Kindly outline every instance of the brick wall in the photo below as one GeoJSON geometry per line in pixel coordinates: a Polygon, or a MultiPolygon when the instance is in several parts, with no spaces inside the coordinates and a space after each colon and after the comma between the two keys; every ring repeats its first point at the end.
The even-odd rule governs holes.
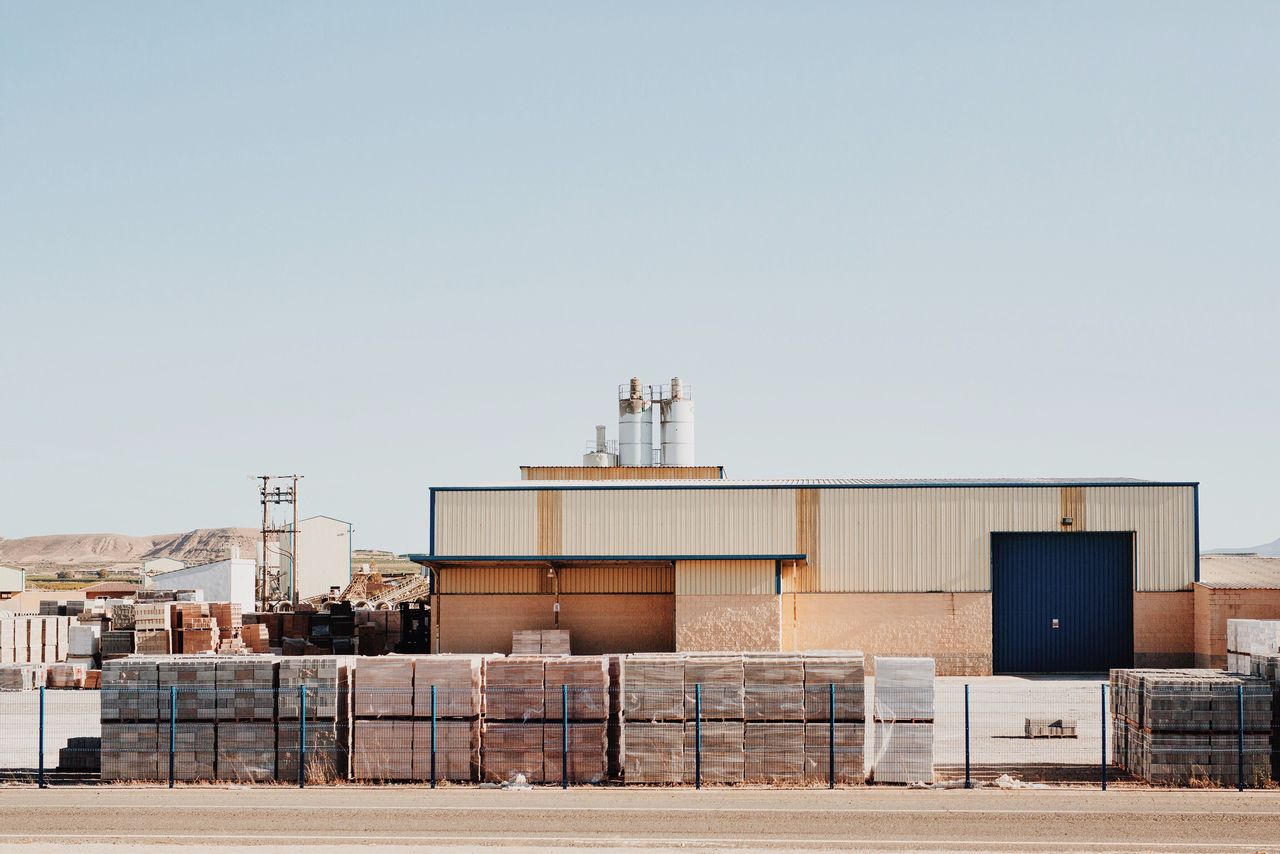
{"type": "Polygon", "coordinates": [[[1189,667],[1194,665],[1195,638],[1194,597],[1193,591],[1155,592],[1135,591],[1133,604],[1134,634],[1134,667],[1189,667]]]}
{"type": "Polygon", "coordinates": [[[722,595],[680,595],[676,597],[676,648],[680,651],[777,651],[782,648],[779,618],[779,597],[774,594],[752,595],[746,594],[722,595]]]}
{"type": "Polygon", "coordinates": [[[1280,619],[1280,589],[1228,589],[1210,588],[1198,583],[1194,585],[1194,651],[1195,667],[1223,668],[1226,664],[1226,625],[1228,619],[1280,619]]]}

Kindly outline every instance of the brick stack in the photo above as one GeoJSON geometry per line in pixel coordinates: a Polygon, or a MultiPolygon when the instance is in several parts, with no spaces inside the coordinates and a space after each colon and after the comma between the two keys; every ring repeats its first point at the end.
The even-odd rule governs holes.
{"type": "Polygon", "coordinates": [[[275,724],[276,700],[276,660],[268,657],[237,656],[216,661],[217,773],[220,779],[244,782],[263,782],[275,778],[276,742],[275,724]]]}
{"type": "Polygon", "coordinates": [[[242,607],[237,603],[215,602],[208,605],[210,617],[216,621],[219,637],[217,650],[221,653],[236,653],[244,651],[245,647],[241,635],[243,624],[242,607]]]}
{"type": "Polygon", "coordinates": [[[46,666],[47,687],[53,689],[80,689],[84,688],[86,677],[87,669],[83,664],[54,663],[46,666]]]}
{"type": "Polygon", "coordinates": [[[435,773],[438,780],[473,781],[479,766],[482,658],[478,656],[450,655],[417,657],[414,661],[414,691],[413,778],[419,780],[430,780],[432,737],[431,712],[431,688],[436,687],[435,716],[435,773]]]}
{"type": "Polygon", "coordinates": [[[1251,656],[1252,675],[1264,680],[1270,688],[1272,701],[1271,742],[1270,740],[1272,780],[1280,780],[1280,653],[1275,654],[1256,654],[1251,656]]]}
{"type": "Polygon", "coordinates": [[[101,779],[105,781],[126,780],[159,780],[159,734],[157,723],[159,709],[158,666],[156,662],[137,659],[120,659],[104,662],[101,677],[101,779]]]}
{"type": "Polygon", "coordinates": [[[208,651],[197,639],[193,639],[193,643],[187,643],[187,632],[193,629],[197,630],[196,621],[205,621],[208,617],[207,607],[203,603],[189,602],[175,602],[169,604],[172,639],[172,651],[176,654],[189,654],[208,651]]]}
{"type": "Polygon", "coordinates": [[[1227,622],[1227,671],[1244,675],[1255,675],[1251,661],[1254,656],[1266,656],[1280,654],[1280,620],[1259,620],[1231,619],[1227,622]]]}
{"type": "Polygon", "coordinates": [[[44,678],[43,670],[39,665],[21,664],[2,664],[0,668],[0,691],[24,691],[36,689],[44,678]]]}
{"type": "Polygon", "coordinates": [[[270,643],[267,625],[253,624],[242,627],[242,638],[247,649],[252,652],[262,654],[270,653],[270,643]]]}
{"type": "Polygon", "coordinates": [[[512,633],[512,656],[539,655],[570,655],[570,634],[568,630],[551,629],[553,630],[517,630],[512,633]]]}
{"type": "Polygon", "coordinates": [[[134,632],[134,648],[137,653],[145,655],[166,655],[172,652],[170,613],[168,604],[160,601],[155,603],[136,603],[133,610],[134,632]]]}
{"type": "MultiPolygon", "coordinates": [[[[16,636],[16,626],[18,619],[10,614],[4,613],[0,615],[0,665],[12,664],[17,663],[16,636]]],[[[25,658],[25,651],[23,657],[25,658]]]]}
{"type": "Polygon", "coordinates": [[[158,775],[168,778],[168,752],[171,726],[173,731],[175,779],[186,781],[210,781],[216,779],[217,739],[216,662],[212,660],[166,659],[157,660],[158,706],[158,748],[162,755],[157,761],[158,775]],[[171,696],[176,697],[176,703],[171,705],[171,696]]]}
{"type": "Polygon", "coordinates": [[[278,660],[277,733],[277,777],[284,782],[297,781],[299,774],[299,752],[302,735],[300,723],[303,687],[306,693],[306,780],[316,783],[347,779],[350,729],[350,685],[352,661],[345,657],[292,657],[278,660]]]}
{"type": "Polygon", "coordinates": [[[628,783],[681,783],[684,776],[684,731],[685,709],[684,684],[684,660],[677,655],[636,654],[623,657],[620,666],[620,694],[622,699],[620,755],[623,776],[628,783]]]}
{"type": "Polygon", "coordinates": [[[804,657],[805,683],[805,714],[804,741],[805,779],[809,782],[828,782],[832,769],[831,732],[832,698],[834,684],[835,745],[834,770],[836,783],[860,783],[864,781],[865,705],[865,667],[863,654],[856,652],[808,653],[804,657]]]}
{"type": "Polygon", "coordinates": [[[354,674],[353,703],[353,771],[358,780],[413,780],[413,658],[396,656],[370,659],[361,662],[354,674]]]}
{"type": "Polygon", "coordinates": [[[875,756],[872,773],[876,782],[905,783],[931,783],[933,779],[933,747],[935,662],[932,658],[906,658],[876,657],[875,662],[876,669],[874,707],[875,735],[875,756]]]}
{"type": "Polygon", "coordinates": [[[483,779],[494,781],[510,780],[521,774],[529,784],[545,780],[543,733],[543,723],[545,715],[545,662],[543,658],[531,656],[504,657],[485,660],[483,701],[485,718],[481,743],[481,767],[483,779]]]}
{"type": "Polygon", "coordinates": [[[546,722],[543,735],[544,765],[544,780],[563,781],[566,770],[570,783],[600,783],[605,781],[608,771],[606,754],[608,721],[610,716],[608,660],[602,656],[565,657],[547,659],[544,671],[546,722]],[[568,750],[563,751],[566,714],[568,723],[568,750]],[[566,687],[568,696],[567,713],[565,706],[566,687]]]}
{"type": "Polygon", "coordinates": [[[1111,670],[1111,708],[1113,720],[1113,756],[1119,766],[1151,783],[1186,785],[1194,781],[1236,786],[1238,779],[1241,701],[1243,695],[1244,785],[1265,786],[1270,780],[1270,734],[1272,723],[1272,689],[1264,679],[1212,670],[1111,670]]]}
{"type": "Polygon", "coordinates": [[[77,623],[69,626],[68,633],[67,662],[81,665],[91,670],[97,664],[100,648],[101,622],[96,622],[89,623],[77,623]]]}

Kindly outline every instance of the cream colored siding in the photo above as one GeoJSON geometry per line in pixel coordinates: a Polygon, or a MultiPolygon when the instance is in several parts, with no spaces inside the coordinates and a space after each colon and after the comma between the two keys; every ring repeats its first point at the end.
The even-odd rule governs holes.
{"type": "Polygon", "coordinates": [[[694,560],[690,561],[678,561],[676,565],[676,595],[737,594],[772,594],[776,592],[775,562],[771,560],[694,560]]]}
{"type": "Polygon", "coordinates": [[[512,566],[471,566],[439,568],[439,594],[473,594],[506,593],[536,594],[551,591],[550,582],[543,582],[547,570],[542,567],[512,566]]]}
{"type": "Polygon", "coordinates": [[[675,588],[675,571],[671,564],[663,565],[639,565],[573,566],[560,569],[560,591],[565,594],[592,593],[672,593],[675,588]]]}
{"type": "Polygon", "coordinates": [[[563,506],[564,531],[563,542],[566,555],[661,555],[762,554],[791,553],[795,543],[795,512],[793,492],[788,489],[658,489],[642,489],[565,491],[563,506]]]}
{"type": "Polygon", "coordinates": [[[538,552],[537,495],[536,491],[465,491],[437,493],[435,501],[435,553],[445,555],[532,555],[538,552]]]}
{"type": "Polygon", "coordinates": [[[1137,589],[1141,591],[1161,591],[1190,590],[1195,576],[1196,554],[1195,550],[1194,497],[1190,487],[1089,487],[1085,495],[1088,531],[1133,531],[1137,533],[1135,548],[1137,589]]]}

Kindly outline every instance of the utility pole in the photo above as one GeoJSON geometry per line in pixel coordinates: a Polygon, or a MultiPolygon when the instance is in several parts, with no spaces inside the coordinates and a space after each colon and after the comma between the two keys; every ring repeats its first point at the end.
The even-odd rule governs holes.
{"type": "Polygon", "coordinates": [[[281,575],[279,567],[273,572],[269,567],[270,541],[271,535],[276,535],[276,553],[289,558],[291,566],[290,587],[287,598],[294,607],[298,604],[298,555],[299,521],[298,482],[303,476],[296,474],[277,476],[257,476],[262,510],[262,563],[258,573],[256,597],[262,611],[270,610],[273,604],[284,600],[287,596],[281,586],[281,575]],[[270,511],[270,505],[278,506],[282,504],[290,505],[292,510],[292,524],[288,525],[275,521],[270,511]],[[290,550],[286,553],[280,545],[280,534],[291,534],[290,550]]]}

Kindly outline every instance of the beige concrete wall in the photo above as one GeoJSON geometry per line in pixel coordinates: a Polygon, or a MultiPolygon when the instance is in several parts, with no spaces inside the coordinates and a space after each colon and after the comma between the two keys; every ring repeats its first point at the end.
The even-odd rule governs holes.
{"type": "Polygon", "coordinates": [[[814,594],[798,594],[781,596],[786,649],[861,649],[867,656],[868,671],[873,670],[873,656],[927,656],[936,658],[939,675],[984,675],[992,673],[992,640],[991,601],[990,593],[814,594]]]}
{"type": "MultiPolygon", "coordinates": [[[[560,628],[570,630],[572,652],[590,654],[674,650],[674,596],[670,594],[574,594],[561,596],[560,628]]],[[[523,629],[549,629],[555,627],[554,610],[555,596],[547,594],[447,594],[437,597],[437,629],[440,652],[477,653],[490,652],[511,653],[511,632],[523,629]]]]}
{"type": "Polygon", "coordinates": [[[1210,588],[1198,583],[1194,585],[1194,654],[1195,666],[1220,668],[1226,665],[1226,625],[1228,619],[1280,619],[1280,589],[1230,589],[1210,588]]]}
{"type": "Polygon", "coordinates": [[[85,593],[81,590],[48,591],[36,590],[29,590],[7,599],[0,599],[0,610],[8,612],[38,614],[41,601],[84,601],[86,597],[85,593]]]}
{"type": "Polygon", "coordinates": [[[774,594],[733,594],[729,595],[676,595],[675,603],[676,649],[682,651],[777,651],[781,649],[781,634],[779,614],[780,597],[774,594]]]}
{"type": "Polygon", "coordinates": [[[1194,617],[1194,595],[1192,591],[1158,592],[1135,591],[1133,606],[1134,634],[1134,667],[1193,667],[1195,646],[1194,617]]]}

